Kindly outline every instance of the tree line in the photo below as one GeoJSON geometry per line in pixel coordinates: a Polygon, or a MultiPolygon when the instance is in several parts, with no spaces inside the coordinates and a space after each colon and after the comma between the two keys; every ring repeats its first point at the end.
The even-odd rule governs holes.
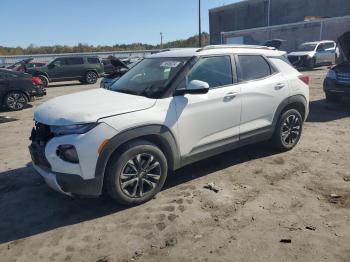
{"type": "MultiPolygon", "coordinates": [[[[49,54],[70,53],[93,52],[125,51],[136,50],[148,50],[166,48],[173,48],[194,47],[198,47],[198,35],[196,35],[184,40],[178,40],[164,43],[161,48],[160,44],[156,45],[152,45],[140,43],[124,44],[117,44],[112,46],[104,45],[100,45],[96,46],[80,43],[75,46],[62,45],[44,46],[36,46],[32,44],[25,48],[21,47],[8,47],[0,46],[0,55],[20,55],[43,54],[49,54]]],[[[202,41],[203,47],[209,43],[209,34],[204,32],[201,36],[202,36],[202,41]]]]}

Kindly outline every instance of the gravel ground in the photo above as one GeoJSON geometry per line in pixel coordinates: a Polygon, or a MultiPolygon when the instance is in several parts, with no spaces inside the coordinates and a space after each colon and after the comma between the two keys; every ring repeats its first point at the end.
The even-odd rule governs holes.
{"type": "Polygon", "coordinates": [[[14,117],[17,121],[0,124],[0,247],[1,261],[165,261],[350,261],[350,183],[347,178],[350,174],[350,103],[332,104],[325,101],[321,83],[326,73],[325,67],[304,73],[311,75],[311,111],[300,143],[293,151],[281,154],[274,152],[265,144],[252,145],[193,164],[170,175],[163,191],[148,203],[132,208],[125,208],[117,205],[107,198],[93,199],[71,199],[50,190],[39,176],[25,165],[31,160],[27,149],[34,111],[37,105],[53,97],[98,87],[67,83],[51,86],[45,98],[34,102],[32,107],[19,112],[0,112],[0,116],[14,117]],[[203,187],[210,182],[219,189],[218,193],[203,187]]]}

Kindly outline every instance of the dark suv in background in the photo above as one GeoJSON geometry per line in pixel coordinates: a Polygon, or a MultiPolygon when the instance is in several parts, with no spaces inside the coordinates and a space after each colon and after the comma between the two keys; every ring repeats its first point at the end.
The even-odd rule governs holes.
{"type": "Polygon", "coordinates": [[[59,57],[50,62],[44,66],[36,68],[29,69],[26,71],[34,76],[40,77],[43,85],[45,87],[51,82],[69,81],[76,80],[80,81],[81,83],[92,84],[96,83],[99,77],[103,75],[104,70],[103,65],[98,57],[92,56],[74,56],[70,57],[59,57]]]}

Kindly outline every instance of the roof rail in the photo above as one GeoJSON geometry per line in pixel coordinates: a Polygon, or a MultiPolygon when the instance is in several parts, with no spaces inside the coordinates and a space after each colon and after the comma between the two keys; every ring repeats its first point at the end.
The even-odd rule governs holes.
{"type": "Polygon", "coordinates": [[[273,50],[277,50],[273,47],[262,46],[256,45],[208,45],[196,51],[199,52],[207,50],[217,49],[234,48],[239,48],[252,49],[256,49],[273,50]]]}

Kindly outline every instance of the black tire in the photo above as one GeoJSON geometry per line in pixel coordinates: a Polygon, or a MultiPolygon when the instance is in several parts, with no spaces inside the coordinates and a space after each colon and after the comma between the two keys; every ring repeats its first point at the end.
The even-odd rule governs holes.
{"type": "Polygon", "coordinates": [[[14,91],[6,94],[4,100],[4,104],[8,110],[13,111],[18,111],[23,109],[26,108],[26,107],[28,103],[28,97],[22,92],[18,91],[14,91]]]}
{"type": "Polygon", "coordinates": [[[127,144],[113,156],[106,172],[105,186],[110,197],[120,204],[125,205],[137,205],[148,201],[154,197],[162,188],[166,179],[168,170],[167,161],[162,151],[155,145],[147,141],[141,140],[137,140],[127,144]]]}
{"type": "Polygon", "coordinates": [[[88,84],[95,84],[97,82],[98,78],[98,76],[96,72],[92,71],[88,71],[85,76],[85,82],[88,84]]]}
{"type": "Polygon", "coordinates": [[[40,75],[39,76],[40,80],[41,78],[42,86],[45,88],[48,86],[49,82],[48,78],[46,76],[40,75]]]}
{"type": "Polygon", "coordinates": [[[313,58],[309,60],[308,63],[308,69],[312,70],[313,69],[314,69],[316,65],[316,61],[315,58],[313,58]]]}
{"type": "Polygon", "coordinates": [[[326,95],[326,100],[330,102],[340,102],[342,99],[343,98],[338,95],[328,93],[324,94],[326,95]]]}
{"type": "Polygon", "coordinates": [[[276,148],[281,151],[288,151],[292,149],[296,146],[300,139],[302,133],[303,125],[303,119],[299,111],[295,109],[290,109],[284,112],[283,112],[279,119],[275,128],[275,132],[273,136],[272,141],[276,148]]]}

